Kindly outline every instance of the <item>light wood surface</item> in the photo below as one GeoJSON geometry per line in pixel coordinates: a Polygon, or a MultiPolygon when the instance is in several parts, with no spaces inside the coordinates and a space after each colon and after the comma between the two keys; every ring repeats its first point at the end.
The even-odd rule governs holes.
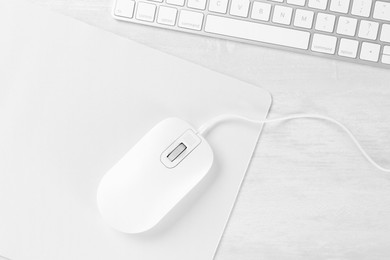
{"type": "MultiPolygon", "coordinates": [[[[265,127],[233,213],[216,256],[215,260],[292,259],[390,259],[390,176],[375,169],[364,159],[344,133],[336,126],[323,121],[304,119],[270,125],[265,127]]],[[[274,101],[269,118],[296,113],[315,113],[332,117],[346,124],[356,135],[373,158],[385,166],[390,167],[390,71],[285,52],[227,41],[191,35],[115,21],[110,15],[113,0],[29,0],[35,3],[133,40],[267,89],[273,96],[274,101]]]]}

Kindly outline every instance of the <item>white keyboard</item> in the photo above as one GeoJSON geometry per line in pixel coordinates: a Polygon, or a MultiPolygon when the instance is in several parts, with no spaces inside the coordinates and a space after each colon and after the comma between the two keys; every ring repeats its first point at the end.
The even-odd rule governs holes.
{"type": "Polygon", "coordinates": [[[292,50],[297,52],[327,57],[390,69],[390,0],[384,0],[134,0],[116,0],[112,15],[117,19],[157,27],[239,41],[264,46],[270,46],[282,49],[292,50]]]}

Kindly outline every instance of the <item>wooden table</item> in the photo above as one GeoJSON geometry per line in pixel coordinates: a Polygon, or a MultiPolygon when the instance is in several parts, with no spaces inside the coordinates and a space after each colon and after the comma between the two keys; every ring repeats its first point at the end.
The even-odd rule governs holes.
{"type": "MultiPolygon", "coordinates": [[[[303,119],[266,126],[261,138],[232,216],[216,256],[216,260],[289,259],[390,259],[390,175],[378,171],[365,160],[342,130],[332,124],[316,120],[303,119]]],[[[274,101],[270,118],[295,113],[315,113],[334,117],[349,126],[373,158],[384,165],[390,168],[390,71],[252,46],[243,44],[180,33],[115,21],[110,14],[113,3],[109,0],[29,0],[103,29],[223,73],[264,88],[272,93],[274,101]]]]}

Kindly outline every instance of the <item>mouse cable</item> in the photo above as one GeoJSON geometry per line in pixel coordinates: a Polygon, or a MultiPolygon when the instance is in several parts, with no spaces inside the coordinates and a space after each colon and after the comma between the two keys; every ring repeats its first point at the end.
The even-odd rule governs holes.
{"type": "Polygon", "coordinates": [[[300,114],[283,117],[271,119],[261,120],[256,120],[236,115],[231,115],[225,114],[227,115],[221,115],[216,117],[205,123],[198,129],[197,133],[203,135],[218,124],[228,121],[242,121],[251,123],[256,124],[263,124],[277,122],[286,121],[296,119],[301,119],[305,118],[312,119],[317,119],[326,121],[331,122],[337,125],[347,133],[357,147],[358,149],[368,162],[369,162],[375,167],[380,170],[384,172],[390,172],[390,169],[385,168],[381,166],[372,159],[370,155],[366,152],[359,142],[350,130],[344,125],[338,121],[332,118],[324,116],[312,114],[300,114]]]}

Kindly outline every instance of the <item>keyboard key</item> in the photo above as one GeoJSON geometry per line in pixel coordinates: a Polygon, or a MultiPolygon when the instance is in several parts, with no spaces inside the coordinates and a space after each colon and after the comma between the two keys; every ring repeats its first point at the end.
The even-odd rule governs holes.
{"type": "Polygon", "coordinates": [[[317,30],[327,32],[333,32],[335,21],[335,16],[330,14],[320,13],[318,13],[317,16],[315,28],[317,30]]]}
{"type": "Polygon", "coordinates": [[[306,0],[287,0],[287,3],[293,5],[304,6],[306,2],[306,0]]]}
{"type": "Polygon", "coordinates": [[[278,5],[275,5],[273,15],[272,21],[275,23],[283,24],[285,25],[289,25],[291,22],[292,12],[292,8],[278,5]]]}
{"type": "Polygon", "coordinates": [[[155,17],[156,7],[156,5],[148,3],[140,2],[138,4],[136,16],[136,19],[149,22],[153,22],[155,17]]]}
{"type": "Polygon", "coordinates": [[[173,26],[176,22],[177,13],[177,9],[169,7],[164,6],[160,6],[158,14],[158,17],[157,22],[161,24],[173,26]]]}
{"type": "Polygon", "coordinates": [[[350,2],[350,0],[331,0],[330,9],[332,11],[342,13],[348,13],[350,2]]]}
{"type": "Polygon", "coordinates": [[[385,46],[383,51],[382,60],[381,58],[382,63],[389,64],[390,64],[390,46],[385,46]]]}
{"type": "Polygon", "coordinates": [[[381,62],[385,64],[390,64],[390,55],[383,54],[382,57],[382,58],[381,62]]]}
{"type": "Polygon", "coordinates": [[[225,14],[227,12],[228,0],[210,0],[209,7],[209,11],[214,12],[221,13],[225,14]]]}
{"type": "Polygon", "coordinates": [[[294,26],[310,29],[312,28],[314,13],[313,11],[304,10],[300,9],[297,9],[295,13],[294,24],[294,26]]]}
{"type": "Polygon", "coordinates": [[[184,6],[185,0],[166,0],[167,4],[179,6],[184,6]]]}
{"type": "Polygon", "coordinates": [[[188,0],[188,4],[187,2],[188,7],[201,10],[204,10],[206,6],[206,0],[188,0]]]}
{"type": "Polygon", "coordinates": [[[337,27],[337,33],[340,34],[350,36],[354,36],[356,32],[357,23],[357,19],[341,16],[339,19],[337,27]]]}
{"type": "Polygon", "coordinates": [[[327,0],[309,0],[308,5],[309,7],[317,9],[325,10],[327,6],[328,3],[327,0]]]}
{"type": "Polygon", "coordinates": [[[337,38],[332,36],[324,35],[315,33],[313,37],[311,50],[317,52],[325,53],[330,54],[334,54],[335,52],[337,40],[337,38]]]}
{"type": "Polygon", "coordinates": [[[372,1],[373,0],[353,0],[353,3],[351,13],[354,15],[365,17],[369,17],[371,11],[372,1]]]}
{"type": "Polygon", "coordinates": [[[205,29],[206,32],[216,34],[260,42],[273,44],[300,49],[307,49],[311,33],[302,31],[285,28],[258,23],[254,23],[245,21],[222,17],[212,15],[208,15],[206,20],[205,29]]]}
{"type": "Polygon", "coordinates": [[[361,38],[369,39],[374,40],[377,38],[378,31],[379,25],[377,22],[362,20],[360,23],[359,31],[358,36],[361,38]]]}
{"type": "Polygon", "coordinates": [[[268,21],[270,17],[271,7],[271,5],[267,3],[259,2],[256,1],[254,2],[253,3],[251,17],[253,19],[265,21],[268,21]]]}
{"type": "Polygon", "coordinates": [[[232,15],[242,17],[248,17],[248,13],[250,4],[250,1],[248,0],[233,0],[231,1],[230,14],[232,15]]]}
{"type": "Polygon", "coordinates": [[[386,42],[390,43],[390,24],[384,24],[382,27],[380,39],[382,42],[386,42]]]}
{"type": "Polygon", "coordinates": [[[342,38],[340,41],[339,49],[338,54],[340,56],[351,58],[356,58],[359,44],[359,42],[355,40],[353,40],[342,38]]]}
{"type": "Polygon", "coordinates": [[[388,2],[376,1],[374,11],[373,16],[375,19],[379,19],[383,20],[390,21],[390,3],[388,2]]]}
{"type": "Polygon", "coordinates": [[[114,13],[117,16],[128,18],[132,18],[133,16],[135,4],[135,2],[130,0],[117,0],[114,13]]]}
{"type": "Polygon", "coordinates": [[[194,30],[201,30],[203,22],[203,14],[201,13],[184,10],[183,9],[180,13],[179,17],[179,21],[178,25],[179,27],[194,30]]]}
{"type": "Polygon", "coordinates": [[[377,62],[379,57],[380,49],[380,45],[366,42],[363,42],[362,45],[360,55],[360,59],[368,61],[377,62]]]}

